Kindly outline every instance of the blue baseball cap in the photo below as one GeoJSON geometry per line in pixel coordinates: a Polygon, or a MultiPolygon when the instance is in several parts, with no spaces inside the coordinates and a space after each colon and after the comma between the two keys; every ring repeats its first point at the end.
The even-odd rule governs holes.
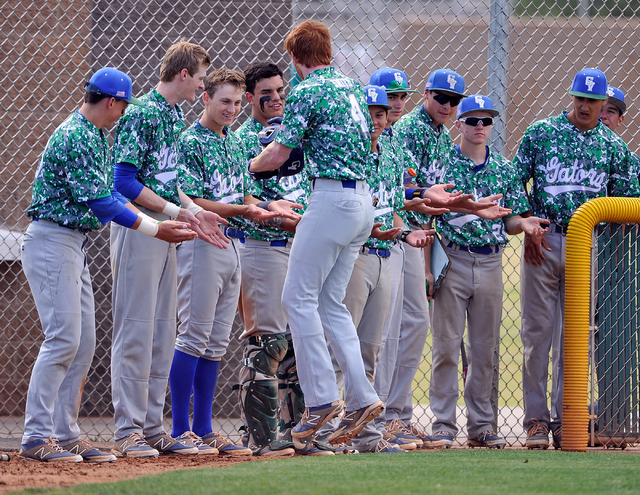
{"type": "Polygon", "coordinates": [[[387,109],[393,108],[388,104],[388,100],[386,91],[384,86],[371,85],[367,85],[365,89],[367,96],[367,106],[380,106],[387,109]]]}
{"type": "Polygon", "coordinates": [[[478,94],[471,95],[463,99],[458,106],[456,119],[464,117],[465,115],[474,111],[481,111],[489,113],[493,117],[499,116],[499,112],[495,110],[491,99],[486,96],[478,94]]]}
{"type": "Polygon", "coordinates": [[[90,93],[101,94],[114,97],[114,98],[125,101],[131,104],[143,106],[145,104],[140,100],[132,96],[132,82],[130,77],[123,72],[111,67],[104,67],[97,71],[85,85],[86,91],[90,93]]]}
{"type": "Polygon", "coordinates": [[[464,96],[465,83],[464,78],[452,70],[444,69],[433,71],[429,77],[425,86],[425,91],[431,91],[435,90],[446,91],[463,96],[464,96]]]}
{"type": "Polygon", "coordinates": [[[384,87],[387,93],[399,93],[403,92],[410,93],[417,93],[418,91],[410,89],[406,73],[400,70],[394,68],[384,67],[386,68],[379,69],[373,73],[369,81],[370,85],[380,86],[384,87]]]}
{"type": "Polygon", "coordinates": [[[612,104],[617,107],[620,112],[620,115],[623,115],[626,110],[626,106],[624,94],[621,90],[617,88],[612,86],[608,86],[607,91],[608,98],[608,102],[612,104]]]}
{"type": "Polygon", "coordinates": [[[600,70],[593,68],[586,68],[577,73],[575,77],[569,94],[573,96],[581,97],[599,100],[606,100],[608,97],[607,92],[608,84],[605,74],[600,70]]]}

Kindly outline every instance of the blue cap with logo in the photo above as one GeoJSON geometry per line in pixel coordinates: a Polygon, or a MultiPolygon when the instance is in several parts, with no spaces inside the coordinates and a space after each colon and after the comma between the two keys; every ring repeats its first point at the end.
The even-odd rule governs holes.
{"type": "Polygon", "coordinates": [[[617,107],[620,112],[620,115],[623,115],[626,110],[626,106],[624,93],[619,89],[612,86],[608,86],[607,91],[608,98],[608,102],[612,104],[617,107]]]}
{"type": "Polygon", "coordinates": [[[365,89],[367,97],[367,106],[380,106],[387,109],[393,108],[388,104],[387,94],[384,86],[370,85],[366,85],[365,89]]]}
{"type": "Polygon", "coordinates": [[[456,119],[461,118],[470,113],[476,111],[481,111],[489,113],[493,117],[499,116],[499,112],[495,110],[491,99],[486,96],[478,94],[471,95],[463,99],[458,106],[456,119]]]}
{"type": "Polygon", "coordinates": [[[463,96],[464,96],[465,82],[462,76],[451,70],[447,69],[441,69],[433,72],[429,77],[425,86],[425,91],[446,91],[463,96]]]}
{"type": "Polygon", "coordinates": [[[600,70],[593,68],[586,68],[577,73],[575,77],[569,94],[573,96],[581,97],[599,100],[605,100],[608,98],[607,93],[608,84],[605,74],[600,70]]]}
{"type": "Polygon", "coordinates": [[[393,68],[386,67],[377,70],[372,75],[369,82],[369,85],[382,86],[386,89],[387,93],[399,93],[403,92],[410,93],[417,93],[418,91],[410,89],[406,73],[400,70],[393,68]]]}
{"type": "Polygon", "coordinates": [[[130,77],[123,72],[111,67],[104,67],[97,71],[85,85],[86,91],[90,93],[100,94],[114,97],[114,98],[125,101],[131,104],[138,105],[145,105],[142,101],[132,96],[132,82],[130,77]]]}

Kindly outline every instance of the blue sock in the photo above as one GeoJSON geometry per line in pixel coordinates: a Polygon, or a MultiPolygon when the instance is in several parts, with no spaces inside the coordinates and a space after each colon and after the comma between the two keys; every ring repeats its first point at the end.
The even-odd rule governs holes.
{"type": "Polygon", "coordinates": [[[177,350],[175,350],[169,377],[171,396],[172,419],[173,425],[172,436],[177,437],[185,432],[190,430],[189,423],[189,412],[194,380],[198,358],[177,350]]]}
{"type": "Polygon", "coordinates": [[[212,410],[216,386],[220,368],[221,361],[214,361],[200,357],[197,364],[193,385],[194,396],[193,419],[193,432],[199,436],[203,436],[212,432],[212,410]]]}

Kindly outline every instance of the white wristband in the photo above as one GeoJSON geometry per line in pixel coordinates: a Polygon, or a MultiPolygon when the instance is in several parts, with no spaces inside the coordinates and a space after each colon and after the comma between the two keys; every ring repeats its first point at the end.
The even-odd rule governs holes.
{"type": "Polygon", "coordinates": [[[172,203],[168,202],[167,202],[162,212],[163,213],[173,218],[177,218],[179,216],[180,212],[180,207],[172,203]]]}
{"type": "Polygon", "coordinates": [[[185,207],[194,214],[194,216],[204,210],[204,208],[203,208],[192,201],[185,207]]]}
{"type": "Polygon", "coordinates": [[[151,219],[147,215],[147,218],[143,217],[140,224],[136,230],[142,233],[151,237],[155,237],[157,235],[159,228],[159,221],[151,219]]]}

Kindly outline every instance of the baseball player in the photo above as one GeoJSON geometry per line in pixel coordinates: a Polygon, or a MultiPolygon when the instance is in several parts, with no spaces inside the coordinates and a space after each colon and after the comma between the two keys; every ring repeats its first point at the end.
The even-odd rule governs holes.
{"type": "MultiPolygon", "coordinates": [[[[367,94],[367,102],[373,124],[372,143],[367,178],[375,206],[374,227],[370,236],[360,250],[348,287],[344,303],[352,316],[357,332],[366,373],[369,380],[373,385],[376,365],[382,343],[384,327],[388,312],[391,293],[391,246],[401,239],[410,245],[416,247],[426,246],[433,242],[433,231],[421,230],[415,231],[405,230],[393,226],[403,224],[394,211],[417,207],[425,201],[418,198],[405,202],[402,174],[402,163],[394,159],[395,155],[386,152],[379,142],[379,137],[384,131],[387,124],[387,114],[392,107],[388,102],[384,86],[367,85],[365,89],[367,94]]],[[[371,421],[351,442],[351,446],[362,452],[394,453],[416,449],[416,444],[379,431],[371,421]]],[[[339,369],[337,373],[339,386],[343,385],[339,369]]]]}
{"type": "Polygon", "coordinates": [[[109,142],[101,130],[113,125],[123,114],[128,104],[141,105],[140,101],[132,97],[132,82],[128,76],[115,68],[105,67],[97,71],[85,86],[86,92],[83,104],[56,129],[48,142],[36,172],[28,215],[32,220],[25,234],[22,249],[22,266],[35,300],[45,337],[33,368],[27,396],[24,433],[19,456],[25,459],[49,462],[115,462],[113,454],[101,452],[81,437],[77,421],[83,386],[95,351],[95,319],[93,287],[84,249],[90,232],[111,221],[149,236],[172,242],[191,240],[197,235],[182,222],[158,222],[140,213],[113,189],[109,142]]]}
{"type": "MultiPolygon", "coordinates": [[[[225,231],[233,239],[228,249],[221,250],[205,241],[198,239],[191,243],[183,243],[177,248],[178,278],[178,314],[180,322],[173,361],[169,378],[172,402],[173,438],[190,439],[199,449],[200,454],[219,453],[227,455],[252,455],[250,449],[237,446],[217,432],[212,431],[212,409],[221,358],[226,352],[239,298],[241,277],[239,248],[242,223],[236,217],[242,216],[259,220],[267,220],[279,215],[288,215],[296,221],[300,215],[293,212],[268,211],[268,205],[256,206],[257,201],[251,194],[253,185],[246,172],[246,165],[241,141],[229,129],[240,110],[245,83],[243,73],[221,67],[208,74],[204,83],[203,101],[205,109],[200,119],[180,136],[178,147],[178,184],[181,190],[203,208],[231,220],[225,231]],[[189,424],[189,411],[193,393],[193,429],[189,424]]],[[[272,208],[285,203],[271,203],[272,208]]]]}
{"type": "Polygon", "coordinates": [[[599,118],[603,124],[613,131],[615,131],[623,123],[625,118],[624,114],[626,110],[627,106],[625,102],[625,94],[619,89],[612,86],[608,86],[607,93],[608,98],[604,105],[600,113],[599,118]]]}
{"type": "Polygon", "coordinates": [[[329,439],[331,443],[343,443],[359,431],[385,408],[366,377],[355,327],[348,311],[342,302],[359,250],[364,244],[372,229],[374,212],[366,181],[366,160],[370,151],[372,123],[366,108],[366,96],[360,83],[342,75],[331,66],[331,41],[328,28],[320,22],[307,20],[295,27],[286,37],[285,46],[302,80],[289,94],[281,130],[270,145],[248,165],[253,173],[278,169],[288,158],[294,148],[302,145],[312,188],[309,205],[297,226],[295,240],[291,248],[282,299],[290,327],[296,354],[297,369],[306,404],[305,414],[292,431],[293,443],[303,444],[311,442],[321,425],[344,412],[328,348],[329,344],[344,375],[346,411],[337,429],[329,439]]]}
{"type": "MultiPolygon", "coordinates": [[[[241,336],[243,347],[243,358],[239,376],[240,404],[244,425],[243,443],[249,446],[256,456],[269,457],[292,456],[294,452],[290,430],[301,418],[304,411],[304,399],[297,375],[293,345],[281,301],[295,223],[282,217],[263,222],[247,221],[244,227],[245,238],[239,249],[243,268],[240,310],[245,330],[241,336]],[[280,432],[277,440],[278,423],[280,432]]],[[[248,66],[244,71],[247,89],[245,96],[251,107],[251,116],[241,125],[236,134],[244,143],[247,161],[261,153],[264,147],[259,141],[259,133],[268,126],[271,119],[283,118],[285,101],[283,72],[274,64],[263,61],[248,66]]],[[[305,207],[310,193],[310,184],[306,169],[302,169],[299,173],[284,177],[274,177],[255,180],[256,195],[264,201],[291,200],[305,207]]],[[[308,455],[327,455],[333,452],[323,444],[309,443],[300,453],[308,455]]]]}
{"type": "MultiPolygon", "coordinates": [[[[163,429],[163,410],[176,333],[176,247],[116,226],[111,231],[111,257],[113,284],[112,392],[116,430],[114,451],[118,456],[155,457],[158,453],[181,454],[198,454],[198,448],[186,439],[175,440],[163,429]]],[[[125,197],[135,202],[144,213],[160,221],[175,218],[188,221],[200,238],[223,248],[229,243],[217,223],[227,224],[226,220],[196,204],[177,188],[176,177],[177,140],[185,125],[182,111],[178,103],[183,100],[195,101],[196,91],[203,88],[203,82],[210,60],[206,51],[198,45],[182,40],[169,48],[164,57],[160,71],[160,83],[142,98],[145,107],[129,108],[117,127],[113,148],[116,188],[125,197]]]]}
{"type": "Polygon", "coordinates": [[[458,359],[466,326],[470,366],[464,389],[464,397],[467,410],[468,445],[474,447],[503,448],[506,440],[495,432],[493,425],[497,420],[491,402],[495,349],[499,346],[503,291],[502,272],[502,250],[507,241],[506,234],[543,234],[542,219],[530,215],[530,209],[520,175],[511,162],[486,147],[494,121],[499,114],[489,97],[476,94],[463,99],[458,106],[455,124],[461,135],[461,145],[453,147],[443,172],[443,180],[452,183],[481,197],[501,193],[504,206],[514,213],[501,219],[487,220],[471,214],[445,213],[436,218],[436,225],[451,263],[446,277],[433,304],[432,337],[432,370],[430,384],[430,405],[435,416],[431,441],[440,442],[445,449],[451,445],[457,432],[456,409],[458,397],[458,359]]]}
{"type": "Polygon", "coordinates": [[[549,444],[549,429],[552,433],[554,447],[560,448],[562,436],[562,339],[556,339],[561,349],[553,349],[559,363],[552,368],[559,371],[556,397],[550,408],[558,415],[552,418],[547,402],[547,385],[549,354],[552,344],[555,322],[562,321],[564,308],[564,287],[565,251],[567,227],[571,216],[580,205],[592,198],[606,196],[638,196],[639,186],[633,158],[622,140],[597,119],[607,98],[607,77],[598,69],[586,68],[576,74],[569,92],[573,103],[570,111],[536,122],[527,128],[514,160],[524,184],[533,180],[529,196],[534,215],[547,219],[551,223],[544,237],[525,234],[521,272],[521,284],[523,363],[524,427],[527,432],[526,447],[533,449],[547,449],[549,444]]]}

